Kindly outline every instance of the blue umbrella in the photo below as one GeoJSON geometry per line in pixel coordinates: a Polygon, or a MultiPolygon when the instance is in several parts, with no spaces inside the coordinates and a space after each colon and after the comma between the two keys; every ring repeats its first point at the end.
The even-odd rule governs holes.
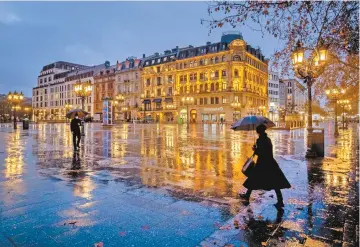
{"type": "Polygon", "coordinates": [[[256,127],[262,124],[263,124],[268,128],[274,127],[275,125],[271,120],[265,117],[261,116],[251,115],[252,116],[248,116],[244,117],[232,125],[231,128],[232,129],[235,131],[248,131],[255,130],[256,127]]]}

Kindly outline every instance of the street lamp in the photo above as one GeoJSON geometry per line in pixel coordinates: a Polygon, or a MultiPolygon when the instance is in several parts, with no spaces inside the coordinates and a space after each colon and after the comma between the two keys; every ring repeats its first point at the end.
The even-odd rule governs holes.
{"type": "Polygon", "coordinates": [[[337,120],[337,105],[338,101],[343,94],[344,96],[345,90],[341,89],[342,90],[338,89],[334,88],[336,89],[329,89],[325,91],[327,96],[329,97],[329,99],[334,101],[334,105],[335,121],[335,126],[334,135],[335,137],[339,136],[337,120]]]}
{"type": "Polygon", "coordinates": [[[336,102],[342,106],[342,128],[344,131],[345,127],[345,108],[351,105],[349,105],[349,100],[339,100],[336,102]]]}
{"type": "Polygon", "coordinates": [[[182,101],[187,107],[187,129],[189,129],[189,105],[192,105],[194,100],[194,98],[192,97],[184,97],[183,96],[182,101]]]}
{"type": "MultiPolygon", "coordinates": [[[[82,110],[85,111],[84,107],[85,101],[86,98],[91,95],[93,87],[91,81],[89,80],[83,82],[80,80],[74,85],[74,89],[76,96],[81,98],[82,102],[82,110]]],[[[85,136],[85,130],[84,132],[85,126],[85,122],[83,119],[84,125],[83,123],[81,135],[84,136],[85,136]]]]}
{"type": "Polygon", "coordinates": [[[18,109],[21,107],[19,106],[20,102],[24,99],[23,93],[22,92],[18,93],[15,90],[13,93],[11,92],[8,93],[8,101],[13,105],[12,107],[13,111],[14,123],[14,129],[17,129],[16,116],[16,109],[18,109]]]}
{"type": "Polygon", "coordinates": [[[298,40],[296,48],[292,51],[292,62],[294,69],[294,71],[297,77],[304,80],[304,82],[307,86],[308,92],[308,110],[307,114],[308,120],[308,129],[312,129],[312,86],[315,79],[323,72],[328,55],[328,51],[327,46],[321,45],[314,49],[310,49],[302,47],[302,43],[298,40]],[[307,60],[305,57],[305,51],[310,51],[311,55],[307,60]]]}
{"type": "Polygon", "coordinates": [[[241,103],[237,102],[234,102],[230,104],[231,106],[234,110],[235,114],[234,113],[233,116],[233,120],[234,122],[238,120],[237,118],[236,120],[236,115],[237,115],[236,111],[238,110],[240,114],[239,115],[239,120],[241,116],[241,111],[240,113],[241,107],[241,103]],[[234,116],[235,115],[235,118],[234,116]]]}

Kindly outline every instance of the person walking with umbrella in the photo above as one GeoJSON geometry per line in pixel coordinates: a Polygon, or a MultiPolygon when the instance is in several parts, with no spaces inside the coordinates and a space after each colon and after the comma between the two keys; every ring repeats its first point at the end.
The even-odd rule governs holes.
{"type": "Polygon", "coordinates": [[[273,148],[271,140],[268,137],[265,131],[268,128],[274,127],[276,125],[266,117],[250,115],[245,117],[233,124],[231,128],[235,131],[256,131],[259,137],[253,147],[254,155],[246,161],[242,169],[243,173],[248,177],[243,185],[249,190],[244,194],[240,194],[239,196],[248,202],[251,194],[253,190],[275,190],[278,201],[275,205],[279,209],[284,206],[281,189],[290,188],[291,186],[273,156],[273,148]],[[252,157],[256,155],[257,157],[256,165],[254,162],[252,157]]]}
{"type": "Polygon", "coordinates": [[[80,126],[82,125],[77,113],[75,113],[75,117],[71,120],[70,126],[73,137],[73,146],[75,151],[77,151],[78,148],[80,148],[79,143],[80,145],[81,135],[80,126]]]}
{"type": "Polygon", "coordinates": [[[290,188],[291,186],[273,156],[273,148],[272,143],[270,139],[267,135],[265,131],[267,127],[263,124],[261,124],[256,127],[256,131],[259,136],[256,142],[256,145],[253,146],[254,153],[258,158],[253,170],[243,185],[249,190],[244,194],[240,194],[240,197],[248,201],[253,190],[275,190],[277,197],[278,202],[274,205],[278,208],[284,207],[283,199],[281,189],[290,188]]]}

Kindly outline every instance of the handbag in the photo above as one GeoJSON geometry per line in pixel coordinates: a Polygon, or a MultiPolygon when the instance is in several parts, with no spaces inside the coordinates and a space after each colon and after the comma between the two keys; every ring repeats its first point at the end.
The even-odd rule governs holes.
{"type": "Polygon", "coordinates": [[[254,158],[255,152],[253,155],[246,160],[242,168],[242,172],[245,176],[250,177],[255,167],[255,162],[253,158],[254,158]]]}

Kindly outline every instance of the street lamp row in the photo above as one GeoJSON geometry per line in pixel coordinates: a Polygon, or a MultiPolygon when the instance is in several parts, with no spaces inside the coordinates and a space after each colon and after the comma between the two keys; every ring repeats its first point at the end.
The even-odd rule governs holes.
{"type": "Polygon", "coordinates": [[[17,129],[16,114],[16,110],[20,108],[19,104],[23,101],[24,97],[23,93],[22,92],[18,93],[15,91],[13,92],[9,92],[8,95],[8,100],[12,105],[14,121],[13,120],[14,125],[14,129],[17,129]]]}

